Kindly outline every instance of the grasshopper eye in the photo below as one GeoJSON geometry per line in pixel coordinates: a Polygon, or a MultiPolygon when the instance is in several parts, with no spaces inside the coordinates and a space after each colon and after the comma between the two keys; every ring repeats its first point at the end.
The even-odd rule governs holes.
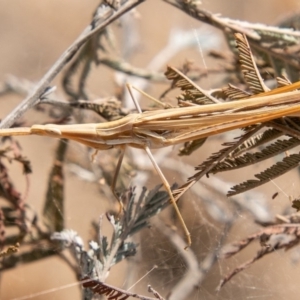
{"type": "Polygon", "coordinates": [[[53,128],[45,128],[45,133],[51,135],[51,136],[55,135],[56,137],[56,135],[60,136],[61,135],[61,131],[59,129],[53,128]]]}
{"type": "Polygon", "coordinates": [[[39,135],[54,136],[61,136],[61,131],[57,128],[55,128],[55,125],[54,125],[48,124],[50,125],[35,125],[31,127],[31,133],[39,135]]]}

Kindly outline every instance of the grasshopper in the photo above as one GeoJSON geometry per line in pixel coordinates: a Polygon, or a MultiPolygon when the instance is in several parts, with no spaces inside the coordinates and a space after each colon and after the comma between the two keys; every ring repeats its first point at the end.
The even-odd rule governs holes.
{"type": "Polygon", "coordinates": [[[295,90],[300,87],[300,81],[296,83],[241,100],[197,106],[184,107],[142,112],[137,103],[138,113],[133,113],[119,120],[103,123],[60,125],[51,124],[43,125],[34,125],[29,128],[13,128],[0,130],[0,136],[25,135],[38,135],[73,140],[98,150],[106,150],[117,147],[123,150],[118,163],[116,173],[112,185],[113,194],[118,172],[120,168],[126,146],[142,149],[146,151],[154,167],[158,173],[169,195],[185,234],[188,248],[191,244],[191,239],[189,231],[181,215],[172,192],[168,182],[151,153],[150,149],[165,147],[198,139],[259,123],[264,123],[283,116],[300,115],[300,91],[295,90]]]}

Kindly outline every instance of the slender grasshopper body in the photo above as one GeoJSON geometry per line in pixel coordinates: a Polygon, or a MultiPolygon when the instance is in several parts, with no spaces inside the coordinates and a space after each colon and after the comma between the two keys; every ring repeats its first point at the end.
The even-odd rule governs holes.
{"type": "Polygon", "coordinates": [[[34,125],[30,128],[13,128],[0,130],[0,136],[23,135],[37,135],[68,139],[76,141],[99,150],[104,150],[123,145],[128,145],[137,148],[141,148],[148,147],[154,149],[173,145],[210,136],[216,134],[248,126],[259,123],[264,123],[277,118],[290,115],[296,116],[300,114],[300,91],[293,91],[273,95],[252,97],[250,99],[200,106],[185,107],[151,111],[140,113],[131,114],[119,120],[105,123],[62,125],[51,124],[43,125],[34,125]]]}
{"type": "MultiPolygon", "coordinates": [[[[190,234],[180,213],[168,182],[151,154],[150,149],[169,146],[206,137],[231,130],[269,121],[284,116],[300,114],[300,91],[291,91],[299,87],[299,82],[283,88],[280,88],[242,100],[197,106],[142,112],[128,115],[120,120],[96,124],[57,125],[53,124],[43,125],[34,125],[30,128],[22,128],[0,129],[0,136],[23,135],[40,135],[73,140],[98,150],[105,150],[118,147],[124,150],[126,145],[145,150],[162,180],[170,196],[171,201],[175,209],[185,233],[187,240],[187,246],[191,245],[190,234]]],[[[114,189],[117,174],[120,168],[124,151],[117,165],[117,170],[113,180],[112,189],[115,194],[114,189]]]]}

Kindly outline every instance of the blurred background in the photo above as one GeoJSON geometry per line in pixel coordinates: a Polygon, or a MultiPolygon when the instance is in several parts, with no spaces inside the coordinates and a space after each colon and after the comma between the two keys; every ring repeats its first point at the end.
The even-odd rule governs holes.
{"type": "MultiPolygon", "coordinates": [[[[66,48],[71,44],[89,23],[92,15],[99,2],[95,0],[80,1],[76,0],[44,0],[10,1],[0,0],[0,81],[5,81],[8,74],[37,83],[66,48]]],[[[137,9],[133,32],[122,29],[118,23],[111,26],[116,35],[115,54],[126,58],[133,66],[147,69],[161,64],[157,71],[164,71],[166,64],[181,66],[186,60],[193,61],[203,68],[212,68],[215,62],[205,54],[209,50],[227,51],[222,34],[217,30],[199,22],[162,1],[152,0],[142,4],[137,9]],[[164,58],[164,51],[171,36],[189,34],[195,39],[188,47],[166,53],[170,57],[164,58]],[[126,43],[130,40],[134,50],[126,48],[126,43]],[[159,58],[160,62],[153,62],[154,58],[159,58]]],[[[228,261],[221,261],[215,264],[206,277],[189,299],[298,299],[299,254],[295,249],[290,255],[280,251],[265,258],[237,276],[218,294],[215,290],[221,278],[236,266],[254,256],[258,246],[244,250],[241,255],[228,261]]],[[[120,287],[135,285],[133,291],[147,296],[147,285],[150,284],[165,296],[168,292],[182,277],[186,270],[183,260],[178,252],[156,227],[152,226],[134,240],[140,244],[140,253],[128,262],[123,262],[112,269],[108,282],[120,287]]],[[[29,295],[27,299],[81,299],[75,276],[67,264],[56,256],[27,264],[22,264],[1,274],[0,299],[13,299],[29,295]],[[31,294],[47,291],[53,291],[32,298],[31,294]],[[71,288],[64,286],[75,283],[71,288]]],[[[77,176],[72,166],[75,160],[85,160],[82,165],[88,164],[86,156],[82,158],[83,148],[72,142],[68,156],[69,164],[65,171],[66,181],[65,193],[66,227],[77,231],[87,242],[92,236],[91,220],[98,220],[100,215],[113,207],[111,200],[106,200],[109,191],[102,192],[100,183],[77,176]]],[[[293,0],[236,1],[204,0],[202,4],[203,8],[230,18],[273,25],[300,9],[299,1],[293,0]]],[[[18,139],[26,156],[32,163],[33,172],[30,176],[29,191],[26,200],[37,212],[41,211],[46,192],[49,173],[54,159],[53,154],[58,141],[45,138],[32,136],[18,139]]],[[[193,245],[192,249],[200,261],[216,245],[223,234],[227,234],[223,226],[214,220],[204,209],[208,205],[191,191],[180,203],[183,216],[192,233],[193,245]]],[[[298,172],[294,171],[276,180],[276,184],[270,183],[257,190],[258,196],[274,213],[281,212],[291,204],[287,196],[297,197],[300,193],[298,172]],[[279,196],[272,200],[272,195],[277,192],[279,196]]],[[[121,75],[104,66],[94,69],[88,80],[88,91],[96,97],[106,97],[116,93],[118,79],[121,75]]],[[[193,171],[193,167],[197,165],[219,145],[223,138],[215,138],[197,152],[197,156],[185,158],[176,156],[178,148],[168,149],[167,158],[175,159],[180,168],[193,171]]],[[[227,242],[241,239],[259,229],[246,213],[241,213],[226,238],[227,242]]],[[[147,187],[152,188],[159,183],[149,163],[143,169],[142,162],[133,160],[135,176],[127,177],[127,184],[135,184],[147,171],[147,187]]],[[[0,98],[1,112],[0,119],[7,115],[23,98],[17,95],[11,94],[0,98]]],[[[169,181],[181,183],[189,176],[173,171],[166,158],[160,162],[169,181]]],[[[12,165],[8,169],[19,191],[26,193],[26,183],[19,166],[12,165]]],[[[158,98],[168,85],[152,83],[142,86],[150,94],[158,98]]],[[[220,76],[211,76],[198,82],[204,88],[216,88],[221,80],[220,76]]],[[[45,121],[41,112],[29,111],[24,118],[33,124],[45,121]]],[[[242,173],[221,176],[222,180],[233,183],[241,182],[242,173]]],[[[170,210],[161,214],[161,219],[172,225],[177,224],[170,210]]],[[[60,87],[61,75],[53,82],[58,88],[57,92],[62,98],[67,99],[60,87]]],[[[95,160],[99,163],[107,158],[108,154],[100,152],[95,160]]],[[[135,77],[126,77],[130,83],[139,85],[135,77]]],[[[230,201],[230,199],[216,194],[220,201],[230,201]]],[[[141,104],[146,108],[149,103],[146,98],[141,104]]],[[[105,225],[104,231],[111,232],[109,225],[105,225]]],[[[203,181],[201,188],[207,187],[203,181]]]]}

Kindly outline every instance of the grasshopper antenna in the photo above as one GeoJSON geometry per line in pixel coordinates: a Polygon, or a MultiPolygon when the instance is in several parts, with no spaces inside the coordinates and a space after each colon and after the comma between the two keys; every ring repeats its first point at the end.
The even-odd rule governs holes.
{"type": "MultiPolygon", "coordinates": [[[[183,230],[186,237],[187,246],[185,247],[187,248],[191,246],[191,238],[190,233],[187,227],[178,207],[175,199],[172,192],[170,185],[160,168],[156,162],[154,157],[149,147],[145,145],[144,148],[152,163],[156,171],[160,177],[170,197],[171,201],[183,230]]],[[[129,92],[138,112],[142,114],[142,111],[138,103],[134,97],[133,98],[132,88],[140,92],[147,97],[148,97],[148,95],[140,90],[134,87],[127,83],[126,86],[129,92]]],[[[152,98],[154,97],[149,96],[151,100],[153,100],[157,103],[164,106],[165,108],[165,104],[156,99],[152,98]]]]}
{"type": "Polygon", "coordinates": [[[135,105],[139,113],[142,113],[141,109],[138,103],[134,97],[132,92],[132,88],[133,89],[137,91],[141,94],[143,95],[157,104],[161,106],[165,109],[172,107],[170,104],[163,103],[163,102],[157,99],[146,93],[138,88],[127,83],[126,86],[135,105]]]}

